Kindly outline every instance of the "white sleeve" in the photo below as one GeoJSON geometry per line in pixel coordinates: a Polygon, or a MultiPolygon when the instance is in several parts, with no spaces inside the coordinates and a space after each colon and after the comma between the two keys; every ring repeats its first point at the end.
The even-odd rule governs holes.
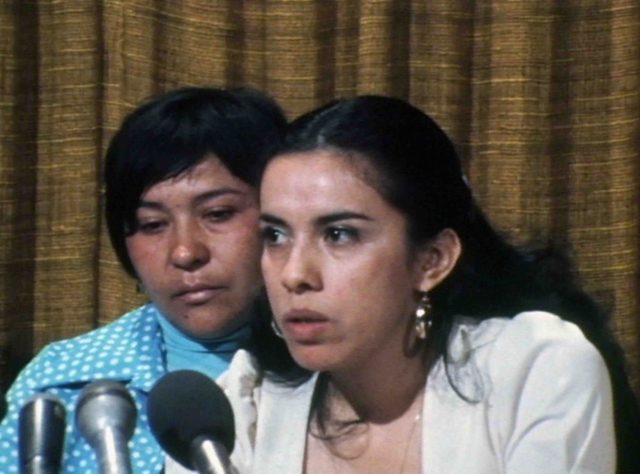
{"type": "Polygon", "coordinates": [[[611,387],[607,368],[598,350],[587,340],[576,326],[548,313],[530,312],[519,315],[507,325],[496,341],[488,361],[491,378],[495,384],[490,409],[495,425],[494,440],[500,452],[503,471],[510,474],[568,474],[606,474],[615,472],[615,442],[611,387]]]}
{"type": "Polygon", "coordinates": [[[258,370],[257,365],[252,355],[245,350],[240,350],[234,355],[228,370],[223,373],[217,381],[229,399],[234,413],[234,417],[236,437],[233,451],[231,455],[231,463],[239,474],[243,474],[251,472],[255,444],[257,425],[257,409],[259,402],[261,386],[261,376],[258,370]]]}

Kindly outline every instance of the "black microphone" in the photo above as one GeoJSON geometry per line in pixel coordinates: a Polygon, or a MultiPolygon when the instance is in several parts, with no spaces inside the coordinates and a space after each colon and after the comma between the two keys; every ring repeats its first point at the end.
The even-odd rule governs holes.
{"type": "Polygon", "coordinates": [[[19,465],[21,474],[54,474],[59,472],[61,464],[66,424],[66,413],[63,403],[56,397],[47,393],[37,393],[20,408],[18,424],[19,465]]]}
{"type": "Polygon", "coordinates": [[[220,387],[207,376],[199,372],[188,370],[180,370],[166,374],[154,385],[149,395],[147,409],[149,425],[162,448],[176,460],[188,469],[194,469],[201,474],[223,474],[232,473],[228,455],[233,451],[235,439],[234,415],[229,401],[220,387]]]}
{"type": "Polygon", "coordinates": [[[5,415],[6,415],[7,409],[7,404],[6,399],[4,396],[0,396],[0,422],[3,420],[5,415]]]}
{"type": "Polygon", "coordinates": [[[101,474],[132,474],[132,470],[129,451],[127,444],[135,429],[137,411],[132,397],[128,391],[122,384],[112,381],[102,380],[87,384],[81,393],[76,407],[76,424],[80,432],[93,449],[97,457],[99,468],[101,474]]]}

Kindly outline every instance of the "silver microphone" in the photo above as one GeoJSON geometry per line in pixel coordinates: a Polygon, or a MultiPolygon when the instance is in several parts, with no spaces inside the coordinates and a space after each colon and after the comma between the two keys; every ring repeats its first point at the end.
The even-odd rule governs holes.
{"type": "Polygon", "coordinates": [[[20,474],[55,474],[59,472],[62,456],[66,423],[66,413],[63,403],[56,397],[47,393],[38,393],[24,404],[19,413],[18,440],[20,474]]]}
{"type": "Polygon", "coordinates": [[[78,401],[76,409],[76,424],[80,432],[96,453],[101,474],[132,474],[132,468],[127,443],[133,434],[135,428],[137,412],[133,399],[128,391],[122,384],[113,381],[101,380],[87,385],[83,390],[78,401]]]}

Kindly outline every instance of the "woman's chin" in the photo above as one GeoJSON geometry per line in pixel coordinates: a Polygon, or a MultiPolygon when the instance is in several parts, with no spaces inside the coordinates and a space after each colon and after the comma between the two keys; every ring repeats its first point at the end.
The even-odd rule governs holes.
{"type": "Polygon", "coordinates": [[[222,337],[232,332],[245,322],[245,318],[239,317],[228,317],[212,314],[200,314],[196,313],[188,313],[172,321],[183,333],[195,339],[207,340],[222,337]]]}
{"type": "Polygon", "coordinates": [[[307,370],[314,372],[324,372],[336,370],[341,364],[334,351],[333,353],[325,347],[309,346],[289,347],[289,349],[293,358],[297,364],[307,370]]]}

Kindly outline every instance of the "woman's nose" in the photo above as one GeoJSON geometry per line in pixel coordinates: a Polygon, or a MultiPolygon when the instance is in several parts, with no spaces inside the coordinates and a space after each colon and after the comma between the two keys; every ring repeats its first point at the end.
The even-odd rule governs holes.
{"type": "Polygon", "coordinates": [[[313,249],[299,247],[292,248],[288,255],[284,266],[282,270],[281,278],[283,286],[290,292],[297,293],[302,293],[306,291],[316,291],[322,288],[322,281],[320,269],[318,263],[318,256],[313,249]]]}
{"type": "Polygon", "coordinates": [[[210,252],[208,243],[200,231],[192,227],[186,229],[181,229],[176,232],[175,240],[170,251],[170,258],[172,265],[180,269],[188,271],[192,271],[196,270],[210,261],[210,252]]]}

